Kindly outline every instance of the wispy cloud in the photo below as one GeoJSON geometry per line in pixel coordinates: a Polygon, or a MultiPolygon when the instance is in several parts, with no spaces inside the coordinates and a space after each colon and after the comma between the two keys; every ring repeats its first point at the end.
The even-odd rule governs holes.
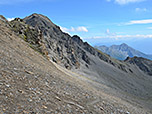
{"type": "Polygon", "coordinates": [[[147,0],[106,0],[107,2],[111,2],[112,1],[120,5],[126,5],[124,4],[134,3],[146,1],[147,0]]]}
{"type": "Polygon", "coordinates": [[[111,36],[115,36],[116,34],[117,33],[112,33],[108,28],[105,32],[106,35],[111,36]]]}
{"type": "Polygon", "coordinates": [[[11,21],[15,19],[16,18],[7,18],[8,21],[11,21]]]}
{"type": "Polygon", "coordinates": [[[140,24],[148,24],[152,23],[152,19],[147,19],[143,20],[133,20],[125,24],[127,25],[140,24]]]}
{"type": "Polygon", "coordinates": [[[88,29],[87,28],[83,26],[80,26],[75,28],[73,27],[72,27],[69,29],[70,28],[60,27],[63,32],[88,32],[88,29]]]}
{"type": "Polygon", "coordinates": [[[117,26],[122,26],[131,25],[144,24],[151,24],[152,23],[152,19],[146,19],[142,20],[132,20],[128,22],[123,22],[117,23],[117,26]]]}
{"type": "Polygon", "coordinates": [[[126,40],[139,39],[143,39],[152,38],[152,34],[146,35],[138,34],[136,35],[117,35],[113,36],[115,35],[109,36],[98,36],[87,38],[83,38],[86,39],[105,39],[118,40],[126,40]]]}
{"type": "Polygon", "coordinates": [[[136,8],[135,11],[138,12],[147,12],[149,10],[145,8],[136,8]]]}

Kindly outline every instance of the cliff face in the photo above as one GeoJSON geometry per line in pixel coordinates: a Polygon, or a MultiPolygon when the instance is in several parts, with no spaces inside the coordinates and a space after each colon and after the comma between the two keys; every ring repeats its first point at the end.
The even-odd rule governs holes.
{"type": "MultiPolygon", "coordinates": [[[[96,70],[97,65],[95,64],[102,64],[102,62],[106,62],[107,63],[115,68],[127,73],[133,73],[132,69],[128,66],[125,62],[113,59],[109,56],[96,49],[91,46],[86,42],[83,42],[79,36],[75,35],[71,37],[70,35],[61,31],[59,26],[55,25],[49,18],[40,14],[33,14],[29,16],[28,16],[23,19],[17,18],[9,23],[9,24],[11,28],[16,34],[27,42],[28,42],[31,47],[35,50],[46,56],[51,60],[62,66],[63,66],[68,69],[79,69],[79,71],[85,72],[91,69],[93,70],[94,68],[96,74],[96,70]],[[95,68],[93,67],[96,66],[95,68]]],[[[122,51],[123,50],[127,50],[128,46],[125,44],[120,45],[122,51]]],[[[118,48],[117,46],[113,46],[113,48],[118,48]]],[[[143,71],[142,67],[140,69],[143,71]]],[[[100,68],[101,67],[97,68],[100,69],[100,68]]]]}
{"type": "Polygon", "coordinates": [[[80,67],[80,60],[81,60],[85,63],[83,64],[88,64],[90,63],[89,58],[84,50],[79,46],[77,44],[71,37],[71,36],[67,34],[62,32],[59,27],[54,24],[46,17],[42,15],[36,14],[34,14],[30,16],[23,19],[25,22],[27,24],[41,31],[42,31],[43,36],[45,40],[45,44],[48,52],[48,57],[55,62],[67,68],[67,69],[76,68],[76,69],[80,67]]]}
{"type": "Polygon", "coordinates": [[[129,58],[130,57],[126,58],[125,62],[136,65],[143,71],[147,74],[151,76],[152,76],[152,61],[141,57],[137,57],[129,58]]]}
{"type": "Polygon", "coordinates": [[[87,69],[91,64],[95,64],[94,60],[89,55],[93,56],[100,59],[101,60],[113,65],[114,66],[126,72],[127,72],[127,68],[123,65],[115,62],[107,55],[97,50],[90,46],[87,42],[83,42],[80,37],[75,35],[76,36],[71,37],[71,36],[61,31],[59,26],[58,26],[54,24],[46,17],[42,15],[38,14],[32,14],[32,15],[25,18],[23,20],[26,24],[31,26],[35,28],[36,29],[41,31],[45,41],[45,45],[48,53],[48,57],[54,61],[55,62],[67,68],[68,69],[79,69],[81,65],[82,66],[85,66],[87,69]]]}
{"type": "Polygon", "coordinates": [[[62,32],[58,26],[54,24],[46,17],[42,15],[38,14],[34,14],[32,15],[27,17],[23,19],[21,19],[17,18],[9,23],[13,31],[19,36],[27,42],[30,43],[31,47],[43,54],[47,55],[50,59],[59,64],[67,68],[68,69],[72,69],[70,68],[78,69],[82,63],[84,65],[87,67],[90,64],[92,60],[90,60],[87,53],[89,53],[95,56],[96,55],[98,56],[106,61],[110,58],[106,57],[108,56],[102,55],[92,47],[86,42],[84,42],[79,38],[81,37],[74,35],[76,36],[71,37],[71,36],[67,34],[62,32]],[[102,58],[100,57],[102,56],[105,58],[102,58]]]}

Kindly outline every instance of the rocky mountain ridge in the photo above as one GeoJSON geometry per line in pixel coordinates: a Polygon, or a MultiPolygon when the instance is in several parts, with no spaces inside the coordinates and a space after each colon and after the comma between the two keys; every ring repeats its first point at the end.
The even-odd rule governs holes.
{"type": "MultiPolygon", "coordinates": [[[[107,107],[106,104],[101,107],[97,102],[90,104],[90,101],[94,101],[98,100],[105,101],[99,98],[97,94],[93,93],[91,87],[84,89],[85,85],[87,87],[86,83],[79,80],[69,75],[67,75],[60,70],[55,67],[52,62],[50,62],[39,53],[30,48],[28,43],[22,40],[9,28],[4,23],[0,21],[0,105],[0,113],[11,114],[19,113],[26,114],[38,114],[36,113],[42,114],[51,113],[55,114],[56,113],[71,113],[69,114],[78,113],[108,113],[112,112],[120,106],[107,107]],[[92,107],[96,105],[100,106],[96,109],[92,109],[92,107]],[[110,111],[108,111],[109,108],[114,108],[110,111]],[[104,107],[104,112],[103,110],[104,107]]],[[[127,109],[124,104],[123,111],[127,113],[127,109]]],[[[111,102],[106,102],[109,103],[111,102]]]]}
{"type": "MultiPolygon", "coordinates": [[[[18,113],[25,114],[76,114],[107,114],[109,113],[126,114],[132,113],[137,114],[143,114],[147,113],[150,114],[149,110],[145,108],[144,109],[139,107],[138,104],[132,104],[121,99],[110,95],[111,94],[105,94],[104,91],[99,90],[93,87],[90,83],[97,84],[92,81],[84,77],[85,76],[77,75],[82,79],[75,77],[76,74],[65,69],[61,70],[58,65],[46,59],[42,53],[38,52],[37,48],[33,48],[35,40],[33,39],[29,39],[29,34],[27,40],[31,42],[25,42],[22,36],[19,37],[18,33],[14,32],[8,23],[4,23],[0,18],[0,105],[0,112],[4,114],[20,114],[18,113]]],[[[24,29],[22,34],[23,36],[24,29]]]]}
{"type": "Polygon", "coordinates": [[[82,82],[87,80],[91,87],[93,87],[99,91],[101,91],[109,95],[115,96],[120,98],[127,102],[131,102],[136,103],[145,108],[152,109],[151,104],[151,99],[147,101],[147,99],[151,98],[151,89],[152,85],[151,80],[152,82],[151,75],[151,61],[144,59],[144,60],[137,57],[136,60],[140,62],[134,62],[130,61],[131,58],[125,61],[121,61],[114,59],[89,45],[87,42],[83,42],[79,36],[75,35],[71,37],[70,35],[61,31],[59,26],[54,24],[46,17],[42,15],[38,14],[33,14],[23,19],[18,18],[6,24],[9,25],[9,29],[17,36],[21,38],[28,43],[27,45],[42,55],[50,61],[54,61],[58,65],[62,66],[64,72],[67,69],[69,69],[67,74],[72,71],[71,76],[79,78],[82,82]]]}
{"type": "Polygon", "coordinates": [[[108,55],[104,54],[90,46],[87,42],[83,42],[80,37],[76,35],[72,37],[69,35],[61,31],[59,26],[57,26],[51,22],[48,18],[42,15],[38,14],[31,14],[33,15],[27,17],[23,19],[16,18],[16,19],[10,22],[12,29],[12,30],[20,36],[24,38],[23,39],[31,44],[33,48],[34,48],[42,53],[45,53],[48,57],[49,58],[55,62],[67,68],[68,69],[74,68],[75,69],[79,68],[82,64],[87,67],[88,67],[89,64],[93,63],[93,62],[86,53],[88,53],[88,52],[92,55],[99,57],[100,59],[113,65],[123,70],[123,68],[121,67],[126,67],[125,66],[113,62],[108,55]],[[42,48],[43,46],[43,49],[39,49],[42,48]]]}
{"type": "MultiPolygon", "coordinates": [[[[48,58],[61,65],[68,69],[79,69],[81,65],[85,66],[87,69],[90,64],[94,64],[94,60],[90,59],[87,53],[91,54],[91,55],[99,57],[102,60],[120,69],[125,72],[132,72],[130,68],[127,67],[127,66],[120,62],[112,59],[107,55],[95,49],[86,42],[83,42],[79,36],[75,35],[71,37],[71,36],[66,33],[62,32],[59,26],[55,25],[49,18],[40,14],[33,14],[29,16],[28,16],[23,19],[16,18],[16,19],[10,22],[13,31],[14,31],[24,38],[24,40],[30,43],[34,49],[46,55],[48,58]],[[19,27],[24,27],[22,28],[19,27]]],[[[126,45],[127,44],[122,44],[119,48],[119,50],[125,51],[131,48],[126,45]]],[[[118,46],[110,46],[113,48],[118,49],[118,46]]]]}
{"type": "Polygon", "coordinates": [[[152,76],[152,68],[151,70],[152,66],[152,61],[141,57],[132,57],[134,58],[127,57],[125,61],[126,62],[128,63],[137,65],[140,69],[149,75],[152,76]]]}

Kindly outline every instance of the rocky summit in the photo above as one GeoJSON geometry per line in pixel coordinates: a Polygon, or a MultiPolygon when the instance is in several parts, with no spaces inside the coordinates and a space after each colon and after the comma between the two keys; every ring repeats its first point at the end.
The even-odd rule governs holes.
{"type": "Polygon", "coordinates": [[[134,56],[146,58],[152,60],[152,56],[141,52],[137,50],[136,50],[124,43],[120,45],[113,45],[109,47],[105,46],[96,46],[94,47],[105,53],[116,59],[120,60],[124,60],[128,57],[134,57],[134,56]]]}
{"type": "Polygon", "coordinates": [[[16,18],[11,21],[7,21],[4,16],[0,16],[0,112],[7,114],[17,113],[30,114],[68,114],[66,113],[75,114],[121,114],[150,114],[152,109],[152,95],[151,91],[152,85],[152,61],[147,59],[137,57],[129,58],[123,61],[116,60],[89,45],[88,43],[83,41],[78,35],[71,36],[61,31],[60,27],[56,25],[47,17],[40,14],[33,14],[22,19],[16,18]]]}

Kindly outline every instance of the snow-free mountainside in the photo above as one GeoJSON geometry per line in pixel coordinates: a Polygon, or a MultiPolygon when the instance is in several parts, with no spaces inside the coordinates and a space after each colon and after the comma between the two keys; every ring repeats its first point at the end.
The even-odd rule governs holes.
{"type": "Polygon", "coordinates": [[[112,58],[108,55],[94,48],[87,43],[82,41],[80,37],[76,35],[72,36],[61,31],[60,27],[56,25],[47,17],[39,14],[33,14],[22,19],[16,18],[9,22],[2,16],[0,16],[0,105],[0,112],[7,114],[17,113],[32,114],[68,114],[66,113],[75,114],[116,114],[150,114],[152,109],[152,61],[144,58],[138,57],[128,58],[124,61],[120,61],[112,58]]]}
{"type": "Polygon", "coordinates": [[[152,55],[145,54],[137,50],[136,50],[124,43],[120,45],[113,45],[109,47],[105,46],[95,46],[95,48],[96,48],[103,52],[104,53],[105,53],[116,59],[120,60],[124,60],[128,57],[136,57],[134,56],[146,58],[152,60],[152,55]]]}

